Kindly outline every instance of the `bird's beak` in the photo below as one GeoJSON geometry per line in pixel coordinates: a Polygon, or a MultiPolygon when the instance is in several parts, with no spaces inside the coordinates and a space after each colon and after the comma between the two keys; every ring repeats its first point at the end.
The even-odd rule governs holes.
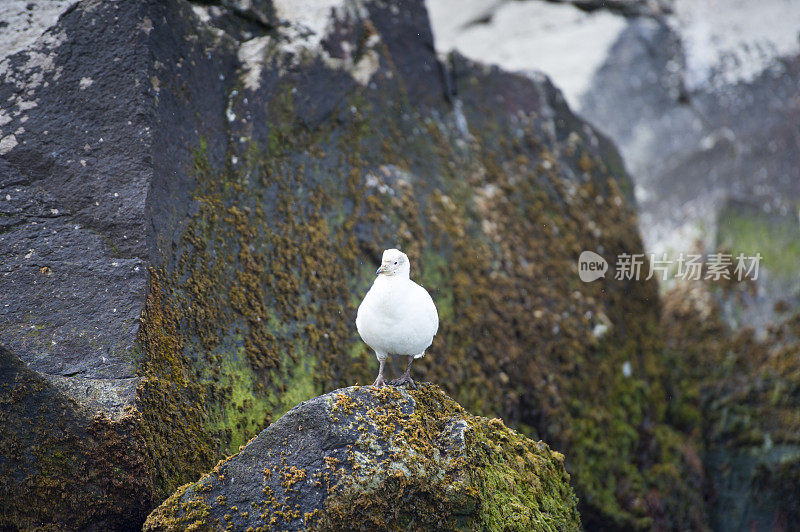
{"type": "Polygon", "coordinates": [[[382,266],[378,268],[376,272],[376,275],[379,275],[388,271],[388,270],[384,265],[380,265],[382,266]]]}

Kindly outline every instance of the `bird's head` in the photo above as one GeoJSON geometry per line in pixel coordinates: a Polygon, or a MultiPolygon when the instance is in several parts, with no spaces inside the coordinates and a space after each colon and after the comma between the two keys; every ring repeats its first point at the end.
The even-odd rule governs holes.
{"type": "Polygon", "coordinates": [[[386,275],[388,276],[403,275],[408,279],[410,272],[410,265],[409,260],[406,254],[396,249],[388,249],[383,252],[381,267],[376,271],[376,275],[386,275]]]}

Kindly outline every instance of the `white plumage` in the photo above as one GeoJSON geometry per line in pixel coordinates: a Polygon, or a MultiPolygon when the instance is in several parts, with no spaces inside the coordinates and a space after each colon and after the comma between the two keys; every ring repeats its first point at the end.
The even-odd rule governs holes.
{"type": "Polygon", "coordinates": [[[410,376],[410,368],[412,360],[424,356],[426,350],[431,344],[438,329],[439,322],[436,306],[426,290],[410,279],[410,267],[408,256],[396,249],[389,249],[384,252],[381,266],[377,272],[377,277],[358,308],[356,323],[357,329],[364,342],[374,350],[380,364],[379,375],[375,382],[376,387],[385,384],[383,373],[384,364],[389,355],[402,355],[410,357],[406,371],[401,378],[391,382],[396,385],[407,383],[415,386],[410,376]]]}

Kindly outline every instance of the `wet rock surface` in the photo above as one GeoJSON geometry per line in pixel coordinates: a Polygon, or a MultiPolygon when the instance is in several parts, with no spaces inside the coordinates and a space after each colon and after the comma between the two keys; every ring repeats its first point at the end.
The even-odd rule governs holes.
{"type": "Polygon", "coordinates": [[[580,530],[576,499],[563,466],[563,456],[505,427],[501,420],[471,416],[436,386],[425,384],[413,392],[400,388],[351,387],[334,391],[297,405],[251,441],[239,453],[222,462],[195,483],[182,487],[148,517],[143,530],[227,529],[338,530],[474,529],[511,530],[580,530]]]}

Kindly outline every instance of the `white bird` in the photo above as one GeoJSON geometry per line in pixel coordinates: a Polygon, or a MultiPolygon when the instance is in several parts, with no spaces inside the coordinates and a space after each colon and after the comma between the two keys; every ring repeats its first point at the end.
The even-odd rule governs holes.
{"type": "Polygon", "coordinates": [[[407,384],[417,388],[409,373],[413,359],[423,357],[426,349],[430,346],[438,329],[439,321],[437,309],[428,292],[421,286],[410,279],[410,264],[407,255],[396,249],[384,250],[381,267],[376,272],[377,277],[358,308],[356,320],[357,329],[363,341],[375,351],[379,364],[379,374],[373,385],[383,387],[386,383],[383,376],[385,362],[389,355],[409,356],[407,368],[403,375],[389,384],[396,385],[407,384]]]}

